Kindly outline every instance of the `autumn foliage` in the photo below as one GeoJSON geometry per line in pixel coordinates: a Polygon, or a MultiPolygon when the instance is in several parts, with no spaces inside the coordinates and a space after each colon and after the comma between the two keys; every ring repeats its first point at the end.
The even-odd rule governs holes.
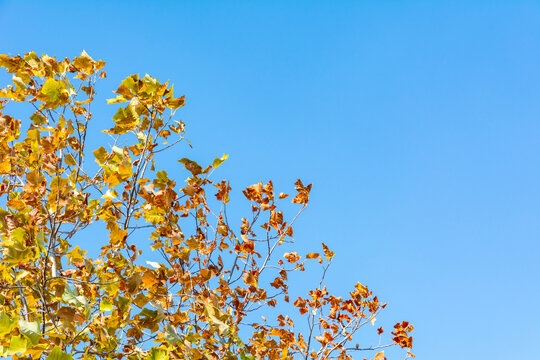
{"type": "Polygon", "coordinates": [[[39,57],[34,52],[21,56],[0,55],[0,65],[12,75],[12,83],[0,88],[0,354],[4,357],[61,360],[72,359],[317,359],[386,358],[380,349],[392,345],[403,347],[407,358],[412,345],[412,325],[406,322],[397,323],[390,335],[374,327],[375,317],[385,306],[367,287],[359,283],[344,297],[331,294],[322,280],[304,296],[289,300],[288,278],[291,272],[302,271],[308,266],[321,266],[325,274],[335,254],[323,243],[320,253],[294,251],[293,229],[296,218],[308,205],[311,186],[297,180],[294,195],[275,192],[272,182],[255,184],[242,191],[251,207],[243,219],[229,222],[227,211],[231,189],[228,181],[212,179],[213,172],[228,156],[217,157],[211,165],[201,165],[187,158],[178,159],[178,166],[186,169],[187,179],[172,179],[156,162],[157,155],[184,139],[185,123],[176,120],[176,113],[184,104],[184,96],[175,97],[172,86],[149,76],[128,75],[108,102],[118,108],[108,129],[110,144],[94,149],[86,149],[89,136],[105,136],[86,132],[92,117],[97,82],[106,78],[103,61],[95,61],[87,54],[60,61],[46,55],[39,57]],[[359,346],[357,331],[365,325],[387,340],[386,345],[359,346]],[[6,112],[19,101],[27,113],[22,120],[6,112]],[[282,206],[291,201],[298,207],[294,216],[287,216],[282,206]],[[274,313],[289,306],[293,309],[287,316],[274,313]],[[150,261],[149,254],[159,254],[160,261],[150,261]],[[96,256],[87,255],[93,248],[96,256]]]}

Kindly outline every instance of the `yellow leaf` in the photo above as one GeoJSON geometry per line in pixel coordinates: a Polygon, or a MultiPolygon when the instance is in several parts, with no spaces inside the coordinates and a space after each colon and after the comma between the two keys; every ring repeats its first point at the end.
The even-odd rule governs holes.
{"type": "Polygon", "coordinates": [[[229,155],[227,154],[222,154],[224,155],[220,158],[215,158],[213,162],[213,167],[216,168],[220,166],[227,158],[228,160],[229,155]]]}
{"type": "Polygon", "coordinates": [[[149,270],[145,272],[142,277],[142,281],[145,287],[148,288],[159,282],[155,273],[153,270],[149,270]]]}
{"type": "Polygon", "coordinates": [[[109,200],[116,198],[117,194],[117,192],[113,189],[109,189],[101,198],[109,200]]]}

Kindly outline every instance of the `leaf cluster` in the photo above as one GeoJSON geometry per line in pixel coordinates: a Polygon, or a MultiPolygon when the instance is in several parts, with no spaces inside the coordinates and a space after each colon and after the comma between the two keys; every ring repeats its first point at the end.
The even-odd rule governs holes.
{"type": "MultiPolygon", "coordinates": [[[[5,357],[59,360],[80,359],[323,359],[351,359],[351,352],[378,349],[395,344],[405,349],[412,349],[411,324],[404,322],[395,325],[393,343],[363,349],[349,346],[362,326],[374,324],[376,315],[385,308],[366,286],[358,283],[346,298],[329,293],[322,278],[319,286],[293,301],[289,299],[289,273],[305,270],[306,261],[319,262],[325,274],[335,254],[323,243],[322,254],[282,250],[285,245],[294,249],[292,236],[296,219],[308,204],[311,187],[298,180],[292,202],[298,208],[291,217],[284,210],[288,195],[275,192],[272,181],[247,186],[243,193],[251,208],[237,229],[226,218],[231,188],[227,180],[212,180],[213,171],[227,159],[227,154],[204,166],[185,157],[178,160],[187,170],[185,181],[178,182],[156,166],[156,155],[184,139],[185,123],[176,120],[176,111],[186,104],[184,96],[174,97],[173,87],[150,76],[130,75],[120,84],[109,104],[119,104],[111,127],[103,132],[111,136],[113,144],[89,152],[86,145],[97,83],[106,77],[103,60],[96,61],[84,52],[79,57],[61,60],[46,55],[0,56],[0,66],[12,74],[12,83],[0,90],[0,355],[5,357]],[[290,303],[298,312],[256,322],[257,317],[282,303],[290,303]],[[26,120],[18,120],[5,112],[12,102],[23,102],[30,111],[26,120]],[[76,244],[82,239],[101,249],[94,258],[76,244]],[[108,235],[104,238],[83,236],[84,229],[92,230],[102,226],[108,235]],[[159,254],[161,261],[145,261],[151,252],[159,254]],[[307,324],[303,333],[294,322],[307,324]]],[[[381,351],[374,359],[385,358],[381,351]]]]}

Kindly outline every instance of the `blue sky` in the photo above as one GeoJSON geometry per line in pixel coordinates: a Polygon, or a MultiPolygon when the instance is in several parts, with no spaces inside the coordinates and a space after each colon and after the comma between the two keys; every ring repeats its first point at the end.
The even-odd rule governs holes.
{"type": "MultiPolygon", "coordinates": [[[[74,57],[84,49],[92,56],[107,61],[108,80],[101,85],[104,99],[127,74],[146,73],[174,82],[176,93],[186,93],[188,104],[182,112],[194,150],[179,147],[175,159],[187,156],[204,163],[225,152],[231,155],[218,174],[230,179],[234,192],[260,180],[272,179],[279,191],[290,191],[296,178],[314,183],[310,205],[294,232],[300,247],[317,249],[323,241],[338,254],[327,280],[332,291],[345,294],[357,280],[367,285],[389,304],[381,325],[407,319],[415,324],[415,352],[419,359],[533,359],[540,351],[540,259],[540,3],[536,1],[361,1],[185,2],[50,2],[0,1],[1,53],[17,54],[32,51],[61,57],[74,57]]],[[[94,119],[95,131],[108,127],[113,109],[98,110],[94,119]]],[[[179,167],[172,159],[168,166],[179,167]]]]}

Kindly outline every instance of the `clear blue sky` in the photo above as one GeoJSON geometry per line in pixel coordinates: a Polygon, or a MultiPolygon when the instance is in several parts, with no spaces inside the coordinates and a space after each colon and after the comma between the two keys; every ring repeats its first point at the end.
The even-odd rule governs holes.
{"type": "MultiPolygon", "coordinates": [[[[536,1],[278,1],[152,2],[0,1],[1,53],[20,54],[31,50],[61,57],[74,57],[84,49],[94,57],[107,61],[108,81],[102,85],[105,98],[125,75],[146,72],[175,84],[176,93],[185,93],[189,102],[182,114],[195,150],[178,149],[179,154],[207,162],[224,152],[231,155],[219,175],[230,178],[234,190],[271,177],[279,188],[289,190],[297,177],[314,183],[311,204],[294,232],[299,246],[316,249],[322,240],[338,253],[328,280],[332,291],[344,294],[356,280],[366,284],[390,304],[380,323],[387,324],[403,319],[415,323],[415,351],[420,359],[538,359],[540,351],[540,84],[540,3],[536,1]]],[[[105,111],[95,118],[96,129],[109,127],[110,115],[105,111]]]]}

